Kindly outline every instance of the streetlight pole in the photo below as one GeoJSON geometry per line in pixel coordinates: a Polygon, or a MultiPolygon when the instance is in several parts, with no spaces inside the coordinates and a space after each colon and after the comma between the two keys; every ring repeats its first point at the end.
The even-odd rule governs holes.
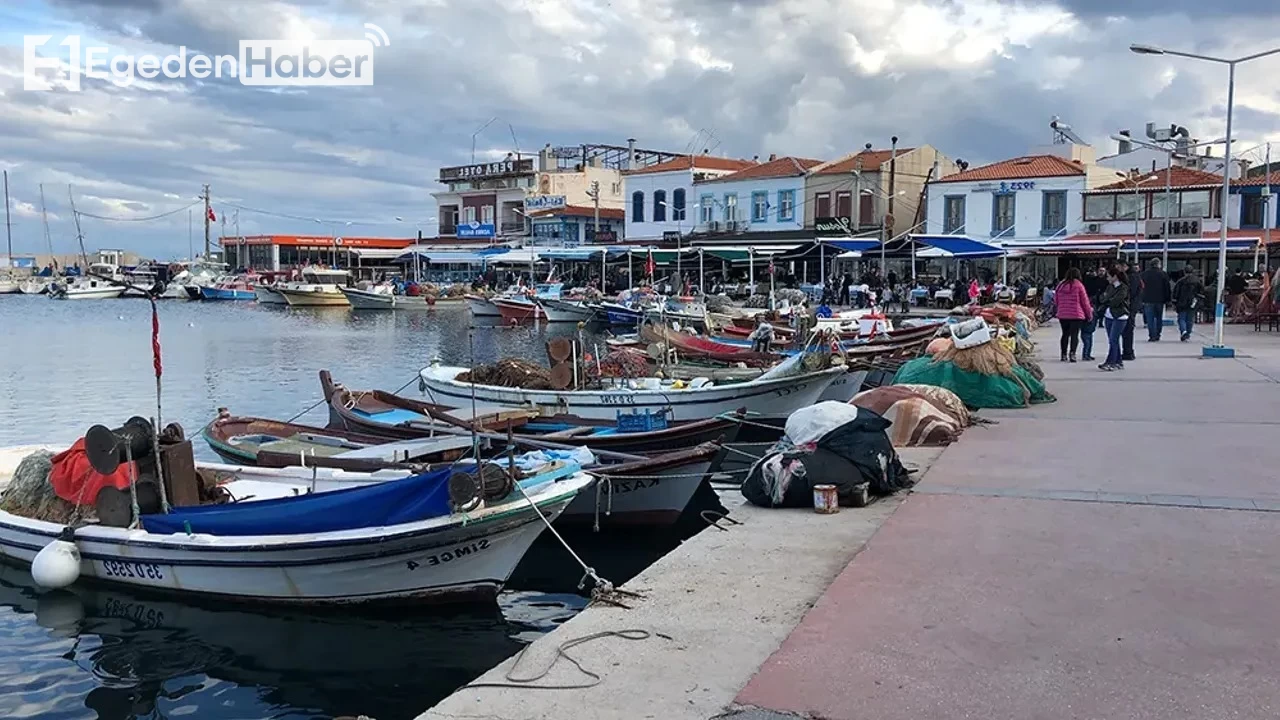
{"type": "Polygon", "coordinates": [[[1280,47],[1234,59],[1228,59],[1169,50],[1148,45],[1134,44],[1129,47],[1133,53],[1148,55],[1168,55],[1225,64],[1229,67],[1226,113],[1226,139],[1223,172],[1223,186],[1220,207],[1220,235],[1218,259],[1218,280],[1216,285],[1214,343],[1203,348],[1203,357],[1235,357],[1234,349],[1225,346],[1224,339],[1225,307],[1224,298],[1225,288],[1229,197],[1232,160],[1232,131],[1235,69],[1238,64],[1280,53],[1280,47]]]}

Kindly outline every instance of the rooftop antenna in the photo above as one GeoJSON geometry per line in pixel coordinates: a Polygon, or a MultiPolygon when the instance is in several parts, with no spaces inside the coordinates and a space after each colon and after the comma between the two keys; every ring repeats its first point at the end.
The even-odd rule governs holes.
{"type": "Polygon", "coordinates": [[[1049,125],[1053,132],[1053,144],[1071,144],[1088,145],[1088,143],[1075,132],[1069,124],[1061,121],[1059,117],[1054,115],[1049,125]]]}
{"type": "Polygon", "coordinates": [[[471,162],[475,163],[476,141],[477,136],[490,125],[498,119],[495,115],[489,119],[485,124],[472,133],[471,162]]]}

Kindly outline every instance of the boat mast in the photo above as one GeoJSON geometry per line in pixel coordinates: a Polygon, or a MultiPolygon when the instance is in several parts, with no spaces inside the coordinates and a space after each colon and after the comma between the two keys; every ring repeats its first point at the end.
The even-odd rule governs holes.
{"type": "Polygon", "coordinates": [[[7,242],[8,260],[8,265],[9,269],[13,269],[12,241],[10,215],[10,202],[9,197],[7,169],[3,173],[3,181],[5,201],[5,213],[7,242]]]}
{"type": "Polygon", "coordinates": [[[83,236],[78,213],[75,208],[72,186],[68,183],[68,192],[69,198],[77,233],[77,238],[84,266],[84,272],[88,274],[89,263],[83,241],[83,236]]]}
{"type": "Polygon", "coordinates": [[[53,257],[54,254],[49,226],[47,216],[46,204],[43,191],[43,184],[39,184],[39,189],[43,227],[46,239],[47,248],[51,258],[51,263],[57,262],[53,257]]]}

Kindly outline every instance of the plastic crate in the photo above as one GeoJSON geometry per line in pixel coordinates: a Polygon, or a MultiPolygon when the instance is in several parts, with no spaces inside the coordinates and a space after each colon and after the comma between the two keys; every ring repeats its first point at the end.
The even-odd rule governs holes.
{"type": "Polygon", "coordinates": [[[617,432],[646,432],[668,428],[668,421],[666,413],[661,411],[656,412],[642,411],[625,412],[620,410],[616,412],[617,432]]]}

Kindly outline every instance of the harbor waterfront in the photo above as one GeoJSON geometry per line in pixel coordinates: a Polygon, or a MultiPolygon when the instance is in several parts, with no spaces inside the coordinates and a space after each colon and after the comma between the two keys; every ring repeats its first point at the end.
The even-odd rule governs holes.
{"type": "MultiPolygon", "coordinates": [[[[174,598],[91,584],[53,592],[37,590],[27,570],[0,563],[0,717],[13,718],[123,720],[136,717],[263,718],[299,719],[363,713],[381,719],[411,717],[574,614],[585,602],[574,592],[580,573],[563,549],[548,544],[540,537],[493,608],[486,610],[285,610],[174,598]]],[[[485,363],[506,355],[537,357],[549,331],[544,327],[470,327],[470,316],[461,304],[418,313],[358,313],[346,308],[291,308],[242,303],[159,303],[164,369],[163,422],[180,422],[191,437],[225,405],[237,413],[286,418],[318,405],[298,421],[323,426],[327,416],[317,376],[321,368],[341,368],[343,379],[363,387],[398,388],[412,381],[405,395],[417,396],[417,371],[435,358],[455,364],[485,363]]],[[[7,344],[0,356],[0,447],[48,443],[68,445],[94,424],[154,413],[154,373],[151,362],[149,304],[144,299],[58,302],[34,294],[0,299],[0,322],[7,344]]],[[[588,559],[621,580],[637,572],[679,540],[662,536],[642,551],[600,549],[588,559]]],[[[194,450],[201,461],[218,459],[198,437],[194,450]]]]}

